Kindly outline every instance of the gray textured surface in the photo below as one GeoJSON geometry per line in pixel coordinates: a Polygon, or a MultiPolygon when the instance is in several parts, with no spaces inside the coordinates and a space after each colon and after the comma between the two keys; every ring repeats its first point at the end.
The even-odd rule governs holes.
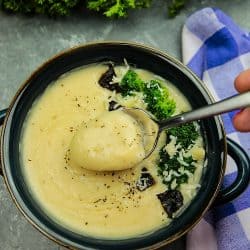
{"type": "MultiPolygon", "coordinates": [[[[172,20],[167,19],[165,10],[162,6],[162,1],[156,1],[153,8],[132,13],[127,20],[107,20],[102,17],[88,15],[82,16],[75,16],[70,18],[54,20],[43,17],[28,17],[7,15],[1,12],[0,13],[0,109],[7,107],[13,96],[20,85],[34,69],[51,56],[64,49],[84,42],[103,40],[130,40],[140,42],[151,45],[169,53],[179,58],[181,57],[181,51],[180,47],[181,41],[181,28],[188,15],[194,11],[207,6],[215,6],[220,8],[227,13],[232,16],[237,23],[245,28],[250,29],[250,17],[249,13],[250,5],[250,1],[240,0],[228,1],[216,0],[207,0],[199,1],[191,0],[185,10],[179,16],[172,20]]],[[[22,216],[13,203],[7,191],[2,178],[0,176],[0,250],[7,250],[17,249],[22,250],[42,250],[63,249],[46,238],[32,227],[22,216]]],[[[176,249],[180,250],[185,249],[185,241],[179,241],[172,244],[165,249],[176,249]]]]}

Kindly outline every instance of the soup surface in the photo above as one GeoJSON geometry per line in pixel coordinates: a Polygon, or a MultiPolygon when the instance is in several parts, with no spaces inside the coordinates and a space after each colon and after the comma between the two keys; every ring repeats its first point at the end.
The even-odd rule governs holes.
{"type": "MultiPolygon", "coordinates": [[[[46,212],[56,221],[76,232],[86,235],[104,238],[127,238],[151,232],[171,222],[172,218],[178,215],[196,194],[204,162],[203,140],[199,133],[199,126],[195,123],[193,127],[198,135],[193,139],[189,137],[189,144],[185,145],[176,131],[162,133],[156,149],[150,157],[132,168],[120,171],[94,171],[95,170],[108,170],[107,165],[114,163],[113,168],[130,161],[138,152],[143,154],[143,148],[135,147],[133,151],[128,151],[128,147],[118,147],[121,142],[110,139],[110,150],[98,154],[98,152],[90,159],[81,150],[83,146],[90,147],[90,143],[98,139],[88,130],[79,142],[74,141],[74,137],[82,128],[83,124],[87,124],[106,113],[111,113],[120,106],[135,107],[150,109],[149,97],[150,93],[146,95],[139,89],[133,92],[122,93],[118,84],[122,82],[129,69],[128,65],[115,67],[102,64],[100,65],[91,65],[69,72],[50,85],[32,106],[25,123],[20,148],[25,176],[34,196],[46,212]],[[110,76],[110,70],[113,71],[108,85],[103,84],[102,80],[110,76]],[[93,170],[87,170],[83,164],[90,166],[93,170]]],[[[176,114],[190,109],[190,105],[181,93],[167,81],[152,73],[141,69],[132,69],[145,85],[145,91],[155,86],[146,83],[153,79],[160,82],[163,90],[157,85],[161,93],[168,92],[168,96],[174,103],[172,114],[176,114]]],[[[130,134],[126,129],[122,138],[133,138],[136,133],[132,125],[130,134]]]]}
{"type": "Polygon", "coordinates": [[[69,154],[71,161],[88,170],[103,171],[114,171],[126,169],[133,167],[143,160],[145,156],[145,151],[143,143],[143,135],[141,126],[133,117],[121,110],[110,111],[105,112],[100,116],[92,120],[87,123],[83,123],[75,134],[69,148],[70,152],[69,154]]]}

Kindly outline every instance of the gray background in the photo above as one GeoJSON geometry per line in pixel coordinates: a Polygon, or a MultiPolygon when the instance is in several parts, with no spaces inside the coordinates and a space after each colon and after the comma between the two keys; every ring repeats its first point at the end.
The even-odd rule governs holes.
{"type": "MultiPolygon", "coordinates": [[[[122,20],[108,20],[102,17],[85,13],[81,15],[78,14],[72,17],[56,20],[43,17],[26,17],[19,15],[10,15],[0,12],[0,109],[8,107],[9,103],[22,82],[26,79],[33,70],[51,56],[64,49],[78,44],[91,41],[112,40],[131,40],[147,44],[168,52],[181,60],[181,28],[188,16],[193,12],[204,7],[209,6],[218,7],[231,16],[232,16],[236,23],[250,30],[250,0],[233,0],[229,1],[219,0],[204,0],[200,1],[190,0],[185,10],[178,16],[174,19],[168,19],[163,2],[158,0],[154,4],[152,8],[131,13],[128,19],[122,20]]],[[[2,177],[0,177],[0,250],[10,250],[14,249],[25,250],[33,249],[42,250],[63,249],[48,239],[33,228],[19,212],[12,201],[7,191],[2,177]]],[[[185,249],[185,239],[175,242],[164,249],[185,249]]]]}

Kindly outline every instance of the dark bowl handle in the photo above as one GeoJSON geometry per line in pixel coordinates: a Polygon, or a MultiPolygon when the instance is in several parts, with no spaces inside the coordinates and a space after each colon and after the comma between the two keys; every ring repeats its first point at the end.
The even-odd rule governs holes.
{"type": "MultiPolygon", "coordinates": [[[[5,110],[0,110],[0,128],[1,126],[2,124],[3,126],[4,119],[6,115],[7,111],[7,109],[3,109],[5,110]]],[[[1,164],[0,167],[0,175],[3,175],[1,167],[1,164]]]]}
{"type": "Polygon", "coordinates": [[[6,115],[7,111],[7,109],[3,109],[5,110],[0,110],[0,126],[3,125],[4,119],[6,115]]]}
{"type": "Polygon", "coordinates": [[[231,201],[237,197],[248,187],[250,179],[250,159],[249,157],[243,148],[238,144],[229,138],[227,138],[228,153],[234,160],[236,164],[238,169],[238,173],[236,178],[234,182],[229,186],[219,191],[218,195],[215,200],[214,205],[221,205],[231,201]]]}

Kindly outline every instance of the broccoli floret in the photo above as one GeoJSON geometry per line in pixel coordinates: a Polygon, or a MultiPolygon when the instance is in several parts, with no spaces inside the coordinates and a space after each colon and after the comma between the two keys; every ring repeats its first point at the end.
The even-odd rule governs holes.
{"type": "Polygon", "coordinates": [[[163,120],[171,116],[174,112],[176,106],[174,101],[171,99],[167,99],[160,101],[155,104],[152,108],[152,114],[153,112],[158,120],[163,120]]]}
{"type": "Polygon", "coordinates": [[[134,91],[135,92],[143,92],[145,85],[145,84],[140,78],[136,72],[132,70],[128,70],[122,79],[120,85],[122,94],[125,96],[128,95],[132,95],[134,91]]]}
{"type": "Polygon", "coordinates": [[[167,130],[167,135],[172,135],[176,137],[177,137],[177,144],[180,143],[183,148],[186,149],[187,149],[190,144],[191,144],[198,138],[199,134],[194,124],[195,123],[189,123],[176,127],[167,130]]]}
{"type": "Polygon", "coordinates": [[[140,79],[140,78],[136,72],[130,69],[127,72],[122,79],[120,85],[123,96],[132,95],[136,92],[142,92],[144,96],[144,100],[147,105],[147,110],[151,112],[157,119],[162,120],[167,118],[171,116],[174,112],[176,106],[174,100],[170,99],[168,90],[164,87],[161,84],[158,80],[152,80],[147,83],[140,79]]]}
{"type": "Polygon", "coordinates": [[[175,101],[169,98],[169,94],[167,88],[163,87],[162,86],[159,81],[155,80],[151,80],[150,82],[146,84],[146,87],[144,91],[144,96],[145,96],[144,100],[147,104],[147,109],[152,113],[153,113],[158,120],[162,120],[167,118],[171,116],[174,112],[176,107],[175,101]]]}
{"type": "Polygon", "coordinates": [[[147,105],[153,106],[160,101],[165,97],[168,97],[168,90],[167,92],[166,88],[162,88],[160,84],[157,80],[151,80],[150,82],[146,84],[145,91],[144,90],[145,96],[145,101],[149,104],[147,105]]]}

